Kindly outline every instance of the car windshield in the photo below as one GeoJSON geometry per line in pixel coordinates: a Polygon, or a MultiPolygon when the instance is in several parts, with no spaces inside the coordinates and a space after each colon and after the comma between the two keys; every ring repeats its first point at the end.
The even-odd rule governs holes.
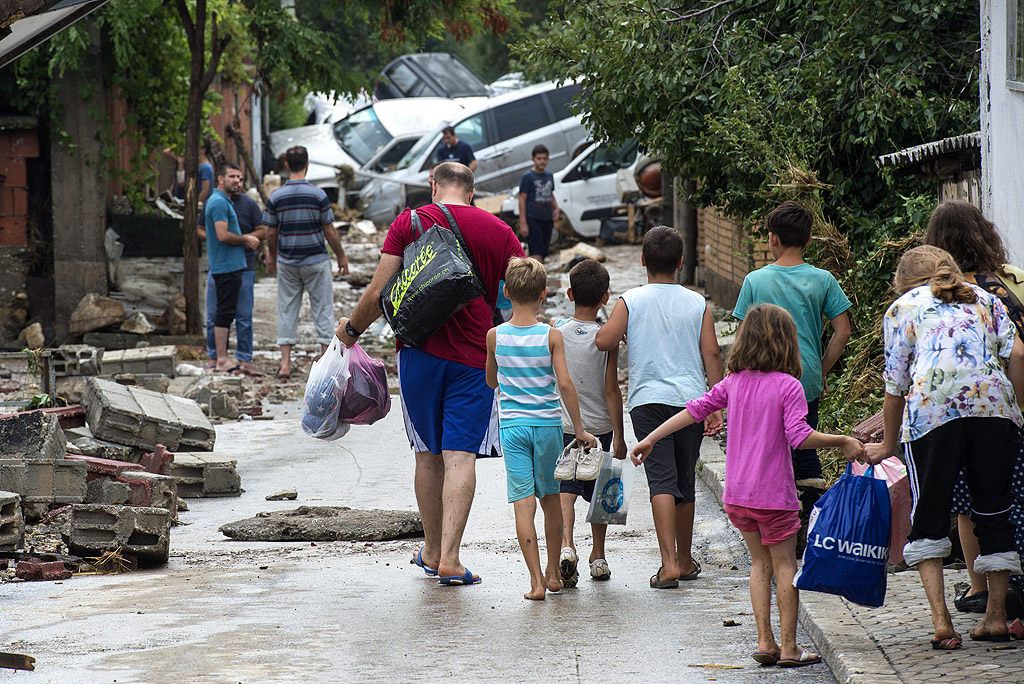
{"type": "Polygon", "coordinates": [[[338,143],[344,151],[360,165],[364,164],[386,144],[394,137],[380,124],[372,107],[368,107],[353,113],[336,124],[334,128],[334,133],[338,143]]]}
{"type": "Polygon", "coordinates": [[[396,141],[388,149],[384,150],[376,160],[374,164],[376,170],[381,171],[391,170],[415,144],[420,139],[414,138],[410,138],[396,141]]]}
{"type": "Polygon", "coordinates": [[[489,90],[486,84],[482,82],[476,74],[456,59],[449,55],[440,55],[427,54],[419,55],[417,60],[420,66],[444,88],[448,97],[454,98],[489,95],[489,90]]]}
{"type": "Polygon", "coordinates": [[[439,135],[428,135],[421,138],[404,156],[394,167],[397,170],[409,168],[421,155],[425,147],[432,149],[438,145],[440,139],[439,135]]]}

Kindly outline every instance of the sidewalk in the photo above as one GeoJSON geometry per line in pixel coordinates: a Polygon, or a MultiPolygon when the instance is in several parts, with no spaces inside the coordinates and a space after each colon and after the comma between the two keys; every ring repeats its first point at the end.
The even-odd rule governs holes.
{"type": "MultiPolygon", "coordinates": [[[[861,607],[837,596],[805,591],[800,596],[800,620],[839,683],[848,684],[916,684],[924,682],[1024,682],[1024,661],[1018,641],[1001,644],[971,641],[967,635],[981,616],[956,612],[953,608],[953,584],[967,579],[966,570],[946,570],[944,574],[947,604],[951,607],[954,626],[964,637],[963,648],[951,652],[933,651],[930,646],[932,627],[926,598],[917,573],[913,571],[889,574],[885,606],[877,609],[861,607]]],[[[725,454],[714,440],[704,439],[697,473],[720,502],[725,474],[725,454]]]]}

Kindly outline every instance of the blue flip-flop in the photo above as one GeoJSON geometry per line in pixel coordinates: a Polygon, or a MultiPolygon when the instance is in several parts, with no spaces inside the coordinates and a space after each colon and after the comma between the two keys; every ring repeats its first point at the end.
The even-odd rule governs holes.
{"type": "Polygon", "coordinates": [[[478,576],[474,578],[474,575],[468,568],[463,576],[451,576],[439,577],[439,583],[448,586],[457,586],[470,585],[480,583],[482,578],[478,576]]]}
{"type": "Polygon", "coordinates": [[[432,569],[425,565],[422,559],[422,551],[424,547],[420,546],[414,558],[410,562],[420,567],[428,577],[435,577],[439,574],[436,569],[432,569]]]}

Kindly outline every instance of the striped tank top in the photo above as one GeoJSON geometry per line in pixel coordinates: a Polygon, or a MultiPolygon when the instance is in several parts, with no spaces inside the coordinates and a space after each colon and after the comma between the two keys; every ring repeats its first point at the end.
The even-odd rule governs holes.
{"type": "Polygon", "coordinates": [[[550,325],[540,324],[524,327],[505,323],[497,327],[495,355],[499,388],[499,419],[501,427],[518,426],[561,426],[561,412],[557,387],[549,346],[550,325]]]}

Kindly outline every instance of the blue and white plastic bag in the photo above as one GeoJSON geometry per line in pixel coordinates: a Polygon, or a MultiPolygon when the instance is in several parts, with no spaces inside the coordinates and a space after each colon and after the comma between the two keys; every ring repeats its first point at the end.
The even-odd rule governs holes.
{"type": "Polygon", "coordinates": [[[596,480],[594,492],[586,521],[593,524],[608,524],[625,525],[628,511],[628,507],[637,468],[626,460],[615,459],[611,452],[606,452],[602,459],[601,468],[596,480]]]}

